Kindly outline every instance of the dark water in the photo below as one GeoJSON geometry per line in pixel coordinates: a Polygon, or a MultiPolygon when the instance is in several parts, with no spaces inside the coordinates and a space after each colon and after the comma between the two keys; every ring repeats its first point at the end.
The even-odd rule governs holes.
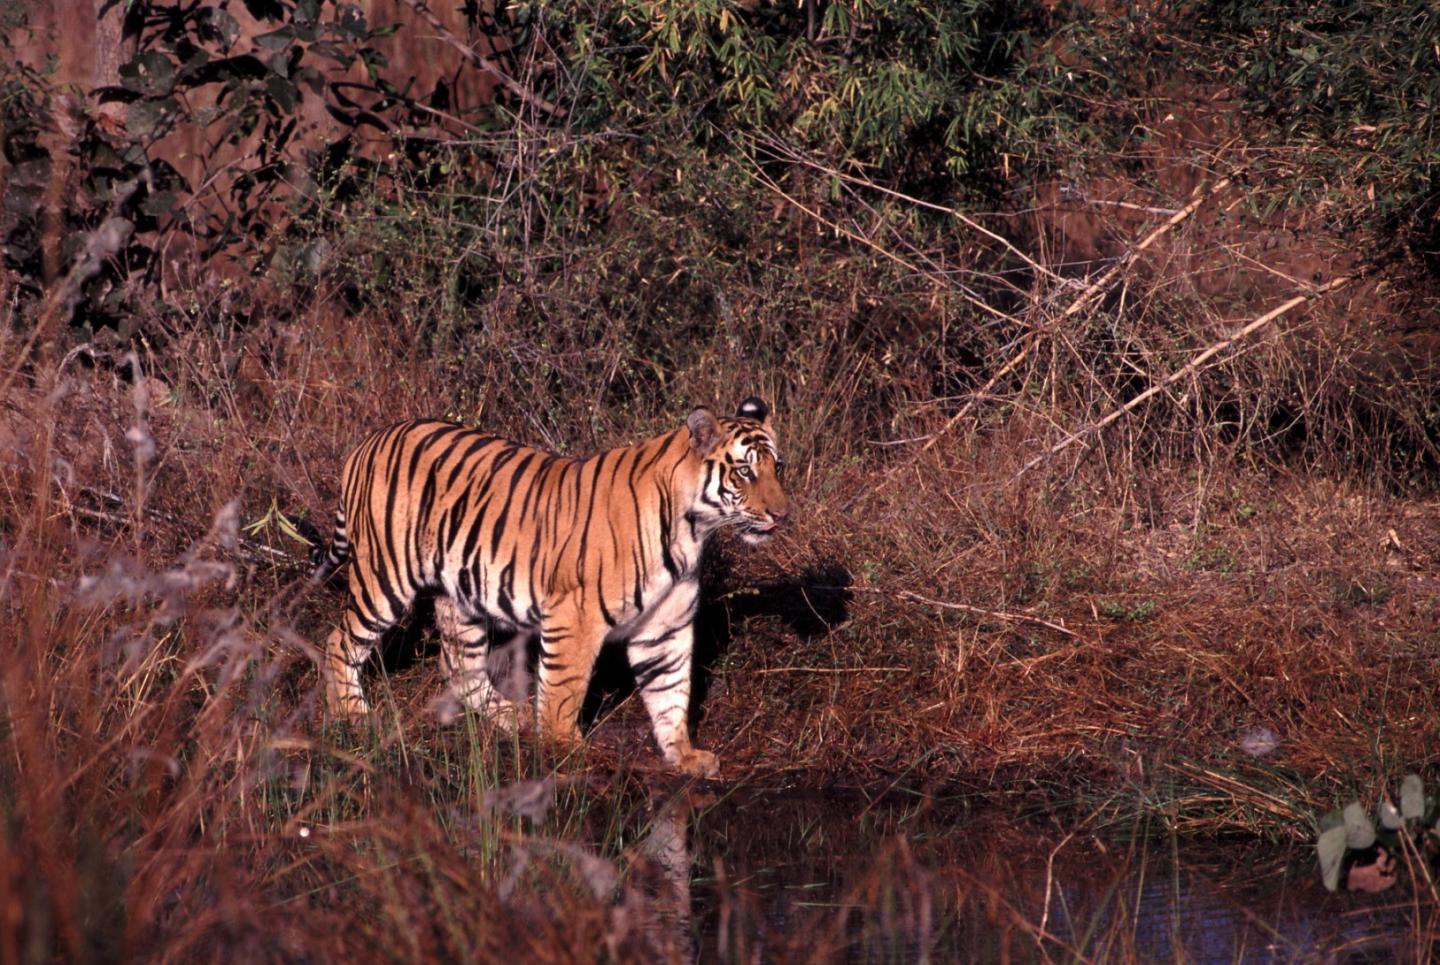
{"type": "Polygon", "coordinates": [[[671,936],[671,958],[704,961],[968,961],[1406,962],[1435,956],[1436,911],[1401,886],[1384,895],[1330,895],[1323,890],[1310,848],[1279,849],[1244,843],[1184,843],[1158,835],[1071,833],[1061,822],[1019,821],[1006,814],[904,800],[876,805],[854,794],[794,794],[750,789],[715,798],[678,795],[659,802],[635,849],[654,877],[655,927],[671,936]]]}

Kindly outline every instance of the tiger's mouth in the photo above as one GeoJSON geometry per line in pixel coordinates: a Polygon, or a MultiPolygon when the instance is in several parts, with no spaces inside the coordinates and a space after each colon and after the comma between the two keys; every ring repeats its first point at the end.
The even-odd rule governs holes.
{"type": "Polygon", "coordinates": [[[742,540],[752,545],[758,545],[768,542],[782,527],[781,522],[770,520],[764,521],[748,521],[745,527],[740,534],[742,540]]]}

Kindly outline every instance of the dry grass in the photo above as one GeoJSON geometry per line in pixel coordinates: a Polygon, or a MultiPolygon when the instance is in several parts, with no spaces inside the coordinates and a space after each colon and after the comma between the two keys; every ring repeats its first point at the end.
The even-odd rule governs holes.
{"type": "MultiPolygon", "coordinates": [[[[1435,764],[1440,735],[1434,682],[1440,522],[1429,490],[1398,487],[1386,470],[1392,435],[1364,436],[1375,410],[1340,407],[1331,382],[1361,367],[1364,344],[1326,302],[1172,384],[1163,380],[1237,328],[1178,296],[1172,257],[1130,261],[1090,288],[1038,273],[1010,320],[965,326],[954,289],[853,249],[809,261],[812,272],[711,265],[726,282],[687,329],[647,323],[646,312],[691,294],[673,261],[621,263],[595,248],[571,252],[565,270],[499,288],[471,325],[437,337],[419,288],[402,291],[393,310],[245,292],[258,325],[230,326],[223,291],[193,293],[207,327],[158,316],[130,357],[103,349],[37,355],[13,333],[0,346],[8,394],[0,403],[0,610],[15,642],[0,671],[7,712],[0,765],[1,847],[0,961],[32,956],[203,958],[459,957],[483,960],[520,949],[540,960],[684,956],[640,923],[671,913],[664,891],[633,886],[649,859],[623,843],[624,804],[649,799],[656,763],[639,710],[617,685],[584,761],[550,761],[539,748],[497,740],[472,721],[436,721],[437,673],[424,636],[401,643],[374,688],[387,695],[372,733],[328,730],[318,705],[313,653],[340,601],[324,590],[290,601],[304,549],[281,532],[280,513],[330,519],[342,454],[363,435],[401,415],[446,415],[564,450],[589,451],[667,429],[694,403],[730,404],[755,391],[774,399],[801,523],[763,555],[719,547],[702,622],[706,696],[698,740],[719,753],[727,780],[955,791],[1128,829],[1139,817],[1178,832],[1307,838],[1314,811],[1435,764]],[[519,817],[489,797],[499,786],[558,774],[561,799],[549,816],[519,817]],[[1036,456],[1163,383],[1169,389],[1039,464],[1036,456]],[[1283,396],[1307,422],[1301,445],[1271,426],[1283,396]]],[[[934,922],[927,872],[903,848],[851,899],[925,934],[934,922]]],[[[816,919],[816,934],[837,956],[851,939],[846,918],[816,919]]],[[[723,954],[747,957],[754,934],[737,925],[723,954]]],[[[1048,941],[1031,909],[1016,915],[1025,941],[1048,941]]],[[[654,226],[642,223],[621,241],[637,247],[654,226]]],[[[783,237],[810,239],[804,218],[783,237]]]]}

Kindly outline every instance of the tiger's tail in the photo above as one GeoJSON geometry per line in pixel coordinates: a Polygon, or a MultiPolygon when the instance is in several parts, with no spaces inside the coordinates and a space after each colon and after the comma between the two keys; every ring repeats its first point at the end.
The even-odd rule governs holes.
{"type": "Polygon", "coordinates": [[[348,537],[344,510],[336,512],[335,527],[332,539],[327,547],[320,538],[312,541],[311,562],[316,566],[309,579],[312,585],[325,583],[350,559],[351,545],[348,537]]]}

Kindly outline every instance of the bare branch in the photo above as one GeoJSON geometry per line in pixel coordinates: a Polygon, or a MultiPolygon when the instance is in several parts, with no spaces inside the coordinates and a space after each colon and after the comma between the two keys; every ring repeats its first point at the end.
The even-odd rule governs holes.
{"type": "Polygon", "coordinates": [[[1228,337],[1211,345],[1191,359],[1188,363],[1121,406],[1113,410],[1098,422],[1074,431],[1045,452],[1026,463],[1014,478],[1018,478],[1042,462],[1078,441],[1096,433],[1125,415],[1153,396],[1194,373],[1208,360],[1296,307],[1322,295],[1338,290],[1358,277],[1353,274],[1339,277],[1312,292],[1296,296],[1238,329],[1228,337]]]}

